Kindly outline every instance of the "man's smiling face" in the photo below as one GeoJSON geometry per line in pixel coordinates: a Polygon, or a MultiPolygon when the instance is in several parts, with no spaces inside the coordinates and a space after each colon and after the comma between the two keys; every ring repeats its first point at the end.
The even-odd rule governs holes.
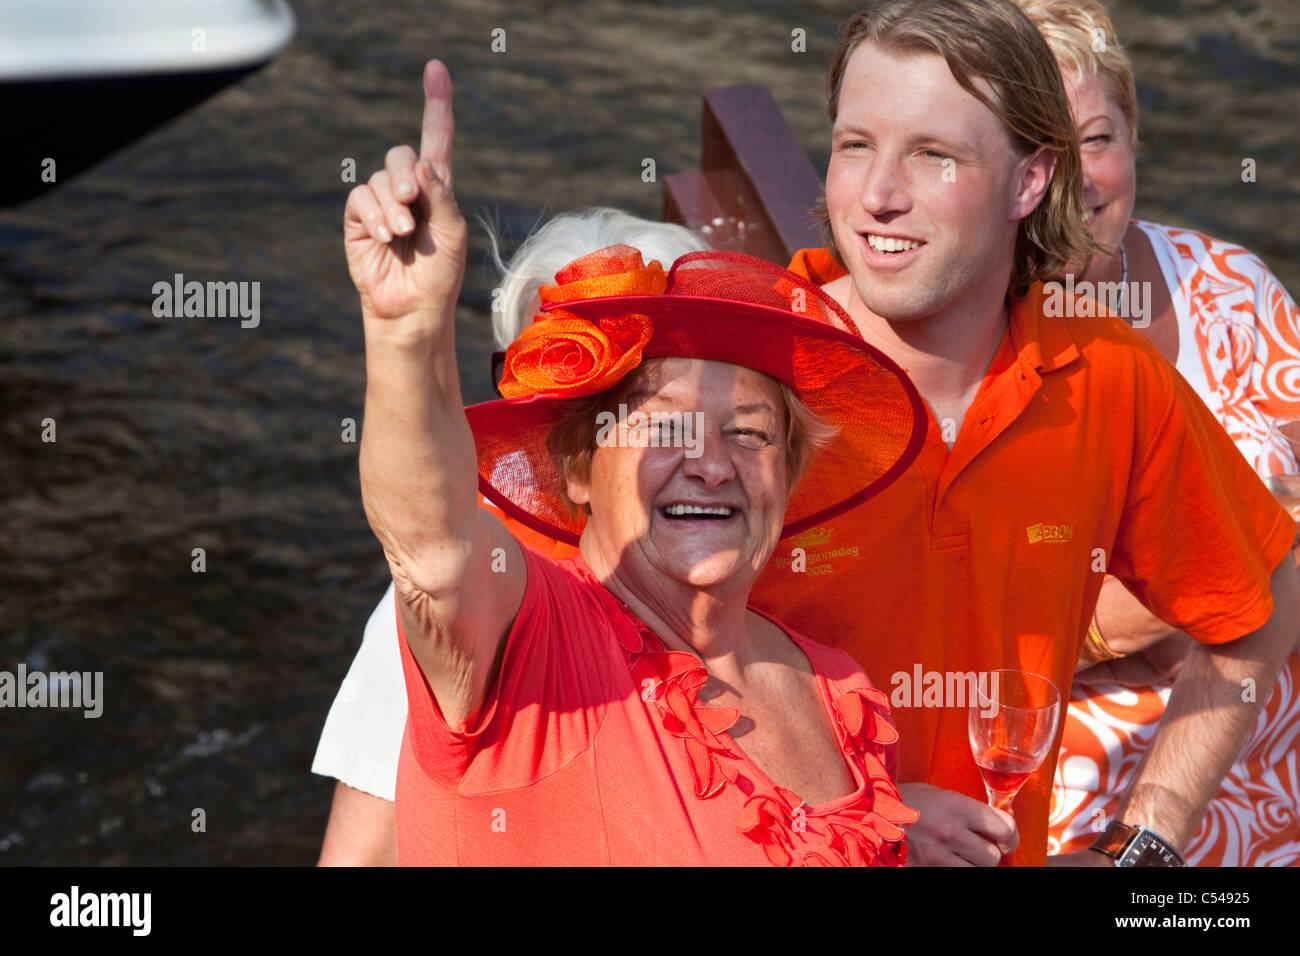
{"type": "Polygon", "coordinates": [[[918,321],[945,315],[978,302],[1000,302],[1007,292],[1019,222],[1038,202],[1026,192],[1026,173],[1033,159],[1017,153],[1000,118],[956,81],[943,58],[932,54],[899,55],[864,41],[849,58],[841,86],[826,185],[827,206],[834,237],[859,297],[871,312],[892,322],[918,321]]]}

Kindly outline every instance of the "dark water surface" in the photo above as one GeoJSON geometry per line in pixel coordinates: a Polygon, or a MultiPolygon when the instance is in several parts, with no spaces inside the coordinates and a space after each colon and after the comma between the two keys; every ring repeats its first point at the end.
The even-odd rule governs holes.
{"type": "MultiPolygon", "coordinates": [[[[318,850],[333,782],[308,773],[322,721],[386,580],[386,567],[361,511],[355,445],[341,441],[341,419],[362,419],[362,328],[341,248],[342,160],[353,157],[363,181],[393,143],[418,143],[421,64],[432,55],[448,61],[456,86],[458,199],[466,213],[483,209],[517,240],[540,215],[601,203],[657,218],[662,185],[641,182],[642,158],[654,157],[660,176],[698,164],[699,93],[707,86],[767,82],[817,168],[825,170],[829,130],[822,97],[823,72],[846,4],[531,3],[527,8],[484,0],[295,1],[300,27],[293,44],[268,67],[54,191],[0,216],[0,669],[104,671],[104,715],[92,720],[68,710],[0,710],[0,864],[311,864],[318,850]],[[155,319],[152,286],[180,272],[188,279],[261,282],[261,325],[244,329],[237,319],[155,319]],[[808,53],[790,52],[790,31],[806,29],[808,53]],[[490,52],[493,28],[506,29],[507,53],[490,52]],[[41,442],[42,419],[56,420],[57,443],[41,442]],[[206,573],[191,572],[192,549],[206,549],[206,573]],[[206,811],[207,832],[191,832],[194,808],[206,811]]],[[[1300,289],[1300,133],[1300,7],[1291,0],[1244,3],[1146,1],[1112,5],[1136,61],[1144,124],[1138,215],[1239,241],[1260,254],[1293,292],[1300,289]],[[1257,183],[1241,183],[1242,158],[1257,160],[1257,183]]],[[[475,228],[457,340],[468,402],[487,399],[489,273],[482,230],[475,228]]]]}

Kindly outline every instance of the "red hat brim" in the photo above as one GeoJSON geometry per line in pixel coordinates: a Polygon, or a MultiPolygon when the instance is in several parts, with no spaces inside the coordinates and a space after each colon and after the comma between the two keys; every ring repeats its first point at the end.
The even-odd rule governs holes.
{"type": "MultiPolygon", "coordinates": [[[[680,357],[726,362],[758,370],[790,386],[803,403],[839,432],[816,454],[789,499],[783,537],[812,528],[866,501],[901,475],[915,458],[924,442],[928,421],[922,399],[904,372],[888,357],[859,338],[828,323],[773,306],[721,297],[662,294],[646,296],[618,296],[562,302],[553,306],[585,318],[632,313],[651,316],[655,334],[644,349],[643,358],[680,357]]],[[[560,474],[546,446],[547,436],[574,396],[538,395],[483,403],[466,409],[478,452],[480,491],[512,518],[558,541],[577,543],[585,518],[571,515],[562,498],[560,474]]]]}

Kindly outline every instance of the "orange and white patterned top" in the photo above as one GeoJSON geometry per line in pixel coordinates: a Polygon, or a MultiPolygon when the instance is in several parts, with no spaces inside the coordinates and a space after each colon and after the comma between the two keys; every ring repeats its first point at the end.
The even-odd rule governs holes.
{"type": "MultiPolygon", "coordinates": [[[[1171,293],[1179,327],[1178,367],[1260,476],[1300,473],[1300,466],[1276,424],[1279,420],[1300,418],[1300,319],[1295,302],[1261,260],[1246,249],[1186,230],[1137,221],[1152,245],[1171,293]]],[[[1190,865],[1229,866],[1300,865],[1300,654],[1291,655],[1244,748],[1211,803],[1184,855],[1190,865]]],[[[1174,682],[1165,681],[1140,688],[1101,685],[1073,688],[1054,783],[1049,835],[1049,854],[1086,849],[1113,816],[1137,766],[1154,737],[1174,682]]]]}

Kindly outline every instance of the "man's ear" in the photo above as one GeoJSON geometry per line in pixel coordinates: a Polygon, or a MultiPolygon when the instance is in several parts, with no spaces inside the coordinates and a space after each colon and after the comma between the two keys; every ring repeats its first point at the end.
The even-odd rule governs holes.
{"type": "Polygon", "coordinates": [[[1016,190],[1011,211],[1011,219],[1018,222],[1029,216],[1040,204],[1044,199],[1050,186],[1057,162],[1057,157],[1054,151],[1046,146],[1041,146],[1035,152],[1021,160],[1017,168],[1016,190]]]}

